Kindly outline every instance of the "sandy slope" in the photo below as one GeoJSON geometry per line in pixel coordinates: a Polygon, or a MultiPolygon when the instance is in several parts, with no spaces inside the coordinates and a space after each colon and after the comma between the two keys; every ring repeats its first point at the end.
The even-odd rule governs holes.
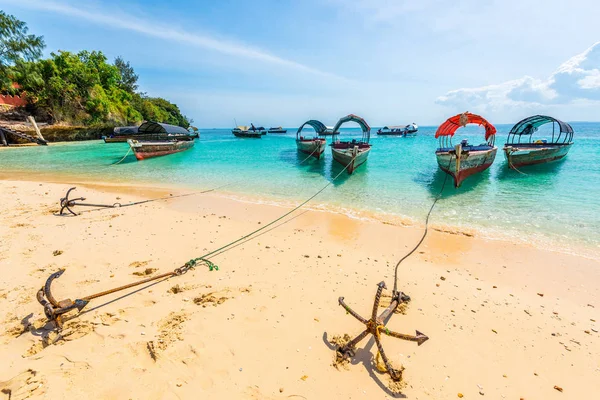
{"type": "MultiPolygon", "coordinates": [[[[397,396],[387,389],[389,378],[373,369],[374,342],[363,342],[348,370],[339,371],[332,366],[334,353],[326,341],[336,334],[359,334],[361,325],[336,304],[339,295],[364,316],[370,312],[377,283],[383,279],[392,287],[392,264],[420,237],[421,229],[351,219],[344,216],[310,211],[282,226],[212,259],[221,270],[209,272],[205,266],[164,282],[91,302],[82,314],[66,323],[65,339],[44,348],[51,334],[34,295],[50,273],[66,267],[66,273],[53,285],[56,297],[72,299],[179,267],[189,259],[236,238],[287,211],[283,208],[237,201],[210,194],[175,199],[127,208],[87,212],[78,217],[58,217],[52,214],[68,185],[0,180],[0,323],[0,388],[5,398],[20,399],[29,397],[118,399],[223,398],[261,399],[386,398],[397,396]]],[[[418,253],[401,267],[400,286],[413,299],[405,315],[395,315],[388,326],[394,330],[413,334],[416,328],[431,337],[423,346],[384,337],[386,352],[393,361],[404,366],[406,386],[401,396],[413,399],[480,398],[505,399],[594,399],[600,390],[599,261],[502,242],[492,242],[456,234],[433,232],[418,253]]],[[[96,202],[125,202],[167,194],[161,190],[95,186],[78,187],[78,194],[96,202]]]]}

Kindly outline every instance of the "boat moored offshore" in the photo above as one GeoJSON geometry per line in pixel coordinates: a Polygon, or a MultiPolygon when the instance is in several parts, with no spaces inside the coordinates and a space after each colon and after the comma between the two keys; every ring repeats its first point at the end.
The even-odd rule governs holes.
{"type": "Polygon", "coordinates": [[[496,128],[481,116],[467,112],[450,118],[441,125],[436,132],[435,138],[439,138],[439,147],[435,152],[438,164],[441,170],[453,177],[455,188],[459,187],[463,180],[469,176],[486,170],[493,162],[497,152],[497,148],[494,144],[495,140],[496,128]],[[458,145],[452,145],[452,137],[458,129],[469,124],[477,124],[485,128],[485,137],[486,143],[479,145],[470,145],[467,140],[462,140],[458,145]]]}
{"type": "Polygon", "coordinates": [[[370,135],[370,127],[364,119],[355,115],[351,114],[340,119],[333,129],[332,155],[334,160],[346,167],[348,174],[352,174],[359,166],[366,162],[371,149],[371,144],[369,143],[370,135]],[[342,125],[348,122],[356,122],[361,127],[362,133],[362,139],[358,140],[354,139],[350,141],[340,141],[338,137],[340,133],[339,130],[342,125]]]}
{"type": "Polygon", "coordinates": [[[321,155],[323,154],[326,147],[326,139],[319,137],[328,129],[324,124],[317,120],[309,120],[301,125],[298,129],[296,135],[296,143],[298,151],[316,158],[316,159],[320,159],[321,155]],[[302,135],[302,129],[307,125],[311,126],[316,131],[316,136],[310,137],[302,135]]]}
{"type": "Polygon", "coordinates": [[[504,146],[504,151],[509,168],[514,169],[524,166],[547,163],[563,159],[567,154],[573,144],[573,128],[569,124],[552,117],[540,115],[536,115],[527,118],[519,122],[513,127],[509,133],[506,144],[504,146]],[[538,131],[539,127],[552,123],[552,135],[550,141],[546,139],[540,139],[532,141],[533,134],[538,131]],[[524,136],[527,141],[522,141],[524,136]],[[558,133],[555,131],[558,126],[558,133]]]}

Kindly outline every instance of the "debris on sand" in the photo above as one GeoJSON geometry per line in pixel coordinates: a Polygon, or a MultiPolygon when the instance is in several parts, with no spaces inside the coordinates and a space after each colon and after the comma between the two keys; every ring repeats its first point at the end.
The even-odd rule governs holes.
{"type": "Polygon", "coordinates": [[[147,268],[143,271],[139,271],[133,272],[133,275],[140,276],[147,276],[152,274],[158,270],[155,268],[147,268]]]}

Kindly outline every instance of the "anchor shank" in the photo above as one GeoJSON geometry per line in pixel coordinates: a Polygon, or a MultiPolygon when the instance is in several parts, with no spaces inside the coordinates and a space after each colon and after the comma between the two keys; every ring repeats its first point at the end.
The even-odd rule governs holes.
{"type": "Polygon", "coordinates": [[[390,304],[377,318],[377,323],[385,325],[385,322],[390,315],[395,311],[399,304],[398,300],[394,299],[390,304]]]}
{"type": "Polygon", "coordinates": [[[146,283],[156,280],[173,276],[178,274],[174,272],[169,272],[158,275],[154,277],[148,278],[135,282],[115,288],[94,294],[84,297],[80,300],[88,301],[100,297],[114,293],[120,291],[146,283]]]}

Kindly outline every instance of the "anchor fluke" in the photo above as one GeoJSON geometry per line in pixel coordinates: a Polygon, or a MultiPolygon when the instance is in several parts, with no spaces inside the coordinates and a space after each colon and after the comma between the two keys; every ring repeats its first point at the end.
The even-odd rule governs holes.
{"type": "Polygon", "coordinates": [[[361,316],[348,306],[344,301],[344,297],[339,297],[338,302],[348,313],[365,325],[365,330],[349,342],[342,346],[338,346],[336,350],[340,358],[345,359],[355,356],[356,345],[362,340],[370,334],[374,337],[377,348],[380,355],[386,368],[385,369],[393,380],[397,381],[401,380],[402,375],[401,371],[393,369],[386,354],[385,353],[381,341],[381,334],[409,341],[416,342],[419,346],[429,339],[428,336],[417,330],[415,336],[391,331],[385,325],[387,320],[393,313],[401,303],[410,301],[410,297],[401,292],[394,292],[389,306],[378,316],[377,314],[383,290],[386,286],[382,280],[377,286],[377,291],[375,297],[371,318],[367,320],[361,316]]]}
{"type": "Polygon", "coordinates": [[[62,315],[70,311],[76,309],[80,312],[90,301],[82,299],[77,299],[74,301],[68,299],[57,301],[53,295],[51,289],[52,282],[63,274],[66,270],[62,269],[50,275],[46,281],[45,285],[38,291],[36,297],[38,301],[44,308],[44,313],[49,321],[54,323],[57,329],[61,329],[63,324],[62,315]]]}
{"type": "Polygon", "coordinates": [[[416,334],[417,342],[418,346],[422,345],[422,344],[428,340],[429,340],[429,337],[421,332],[417,330],[416,329],[416,334]]]}

